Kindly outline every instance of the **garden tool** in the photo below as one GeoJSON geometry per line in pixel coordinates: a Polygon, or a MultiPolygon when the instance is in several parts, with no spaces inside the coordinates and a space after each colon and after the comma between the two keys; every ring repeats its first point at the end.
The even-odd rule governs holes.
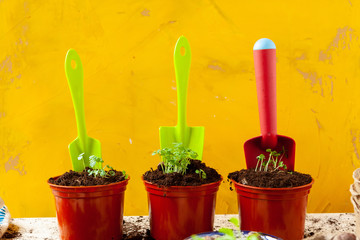
{"type": "Polygon", "coordinates": [[[186,112],[187,96],[187,88],[190,68],[191,60],[191,53],[190,46],[187,40],[183,35],[178,40],[175,47],[174,54],[174,62],[176,78],[177,88],[177,95],[178,99],[177,103],[178,107],[178,121],[176,127],[160,127],[160,142],[161,148],[169,147],[173,147],[173,143],[183,143],[184,147],[190,148],[191,150],[195,151],[198,155],[197,159],[202,159],[203,148],[204,140],[204,127],[191,127],[187,126],[186,112]]]}
{"type": "MultiPolygon", "coordinates": [[[[67,53],[65,61],[65,71],[68,82],[70,89],[74,107],[76,119],[78,133],[78,137],[74,141],[69,144],[69,149],[73,167],[74,171],[82,171],[85,167],[89,167],[89,158],[92,154],[98,157],[101,157],[101,145],[99,140],[92,138],[88,136],[85,123],[84,102],[83,75],[83,70],[81,61],[79,56],[74,49],[70,49],[67,53]],[[84,153],[83,157],[83,161],[78,159],[80,154],[84,153]]],[[[97,163],[94,168],[101,168],[101,163],[97,163]]]]}
{"type": "Polygon", "coordinates": [[[276,102],[276,48],[274,43],[269,39],[263,38],[256,42],[253,49],[254,56],[255,72],[257,91],[261,134],[261,136],[250,139],[244,143],[244,147],[247,169],[256,168],[257,162],[257,157],[261,154],[268,155],[267,148],[279,152],[286,151],[282,159],[288,170],[294,171],[295,149],[295,141],[289,137],[277,135],[276,102]]]}

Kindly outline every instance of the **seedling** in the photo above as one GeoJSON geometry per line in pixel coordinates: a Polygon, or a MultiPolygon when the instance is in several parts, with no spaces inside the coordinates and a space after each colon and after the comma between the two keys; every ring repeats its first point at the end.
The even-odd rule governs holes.
{"type": "Polygon", "coordinates": [[[125,179],[128,179],[128,175],[124,169],[122,172],[124,176],[125,179]]]}
{"type": "Polygon", "coordinates": [[[162,159],[162,163],[160,164],[162,169],[163,173],[171,173],[175,172],[180,173],[184,175],[186,173],[188,166],[190,163],[190,159],[196,159],[198,155],[197,153],[193,151],[189,148],[184,147],[182,143],[173,143],[173,147],[171,148],[165,148],[154,151],[152,155],[160,155],[162,159]]]}
{"type": "Polygon", "coordinates": [[[206,179],[206,173],[201,169],[199,169],[194,172],[198,174],[199,174],[199,178],[202,179],[206,179]]]}
{"type": "MultiPolygon", "coordinates": [[[[221,236],[216,238],[216,239],[221,240],[260,240],[262,239],[259,233],[253,232],[250,233],[246,236],[239,231],[234,231],[233,229],[227,228],[222,228],[217,231],[219,232],[225,234],[221,236]]],[[[230,222],[238,229],[240,229],[239,222],[240,221],[236,218],[232,218],[228,221],[230,222]]],[[[192,240],[203,240],[206,239],[195,235],[192,236],[192,240]]]]}
{"type": "MultiPolygon", "coordinates": [[[[112,166],[106,165],[102,168],[98,168],[97,166],[101,166],[104,161],[103,162],[102,158],[92,155],[89,157],[89,161],[90,169],[87,169],[88,175],[90,176],[106,178],[110,177],[115,175],[115,171],[112,166]]],[[[84,162],[84,153],[81,153],[78,158],[78,160],[80,160],[84,162]]],[[[126,180],[128,177],[128,176],[125,171],[122,171],[123,174],[126,180]]]]}
{"type": "Polygon", "coordinates": [[[283,150],[278,153],[278,152],[274,150],[274,151],[270,149],[266,149],[266,153],[267,151],[269,154],[269,156],[267,160],[264,154],[260,154],[260,155],[256,157],[258,161],[256,166],[255,171],[260,171],[269,172],[279,170],[280,168],[285,169],[287,169],[287,167],[282,160],[285,155],[285,150],[283,146],[283,150]]]}

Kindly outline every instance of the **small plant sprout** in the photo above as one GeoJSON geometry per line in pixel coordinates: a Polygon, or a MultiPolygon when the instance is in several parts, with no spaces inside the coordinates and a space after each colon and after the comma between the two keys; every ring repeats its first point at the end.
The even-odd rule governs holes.
{"type": "Polygon", "coordinates": [[[97,163],[101,163],[101,165],[104,161],[101,158],[94,155],[91,155],[89,158],[89,164],[91,169],[87,169],[89,176],[94,175],[94,177],[101,177],[105,178],[116,175],[115,174],[115,172],[111,166],[107,165],[104,167],[99,169],[95,168],[95,167],[97,163]],[[108,167],[108,171],[104,170],[108,167]]]}
{"type": "Polygon", "coordinates": [[[165,148],[155,151],[154,151],[152,155],[157,155],[161,156],[162,160],[161,168],[162,168],[163,173],[171,173],[175,172],[183,174],[185,174],[190,163],[190,159],[196,159],[198,155],[197,153],[193,151],[189,148],[184,147],[182,143],[173,143],[173,147],[171,148],[165,148]]]}
{"type": "Polygon", "coordinates": [[[261,167],[263,164],[263,160],[265,159],[265,155],[261,154],[260,155],[256,157],[258,161],[257,160],[257,164],[255,170],[256,172],[258,170],[258,166],[259,166],[259,170],[261,171],[261,167]],[[260,162],[260,167],[259,165],[260,162]]]}
{"type": "Polygon", "coordinates": [[[279,152],[275,151],[276,150],[266,149],[266,150],[269,154],[267,161],[265,155],[261,154],[260,155],[256,157],[258,161],[256,166],[255,171],[262,171],[267,172],[279,170],[280,168],[287,169],[287,167],[282,160],[285,155],[285,150],[283,146],[283,150],[279,152]]]}
{"type": "Polygon", "coordinates": [[[83,165],[84,170],[85,169],[85,165],[84,156],[85,153],[81,153],[80,155],[79,153],[78,160],[81,161],[82,161],[83,165]]]}
{"type": "Polygon", "coordinates": [[[199,169],[194,172],[198,174],[199,174],[199,178],[202,179],[206,179],[206,173],[201,169],[199,169]]]}
{"type": "MultiPolygon", "coordinates": [[[[89,158],[89,169],[87,169],[87,172],[89,176],[99,177],[106,178],[113,176],[115,176],[115,171],[112,166],[106,165],[104,167],[99,167],[97,166],[102,166],[102,163],[104,163],[103,159],[94,155],[91,155],[89,158]]],[[[78,158],[78,160],[82,160],[84,163],[84,153],[81,153],[78,158]]],[[[124,178],[126,179],[129,177],[128,176],[124,170],[123,172],[124,178]]]]}
{"type": "Polygon", "coordinates": [[[125,179],[128,179],[128,175],[125,171],[124,169],[122,172],[124,176],[125,179]]]}
{"type": "MultiPolygon", "coordinates": [[[[262,239],[259,233],[255,232],[248,233],[247,236],[246,236],[239,231],[240,230],[234,231],[233,229],[227,228],[222,228],[218,230],[218,232],[224,234],[221,236],[216,238],[216,239],[221,240],[260,240],[262,239]]],[[[237,228],[235,229],[240,229],[239,222],[238,218],[232,218],[228,221],[230,222],[237,228]]],[[[201,237],[194,235],[192,236],[192,240],[205,240],[206,238],[201,237]]]]}

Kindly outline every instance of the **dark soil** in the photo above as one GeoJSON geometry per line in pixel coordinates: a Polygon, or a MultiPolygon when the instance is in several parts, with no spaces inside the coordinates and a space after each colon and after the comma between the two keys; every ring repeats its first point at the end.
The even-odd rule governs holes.
{"type": "Polygon", "coordinates": [[[257,171],[256,173],[254,169],[242,169],[242,170],[230,173],[229,172],[228,178],[242,184],[252,186],[266,188],[288,188],[302,186],[308,184],[312,181],[312,177],[308,174],[305,174],[294,171],[295,172],[285,171],[275,171],[269,172],[257,171]]]}
{"type": "Polygon", "coordinates": [[[19,227],[11,223],[10,223],[8,228],[6,232],[4,234],[1,239],[13,239],[21,236],[21,233],[19,231],[19,227]]]}
{"type": "Polygon", "coordinates": [[[78,172],[71,170],[70,171],[65,173],[59,177],[55,180],[55,178],[51,178],[50,177],[49,182],[56,185],[67,186],[86,186],[105,185],[125,180],[125,177],[123,173],[119,171],[114,170],[115,174],[114,176],[110,176],[105,178],[101,177],[99,177],[89,176],[88,171],[87,173],[88,168],[87,168],[81,172],[78,172]]]}
{"type": "Polygon", "coordinates": [[[210,183],[216,182],[221,180],[221,176],[215,169],[208,167],[202,162],[198,160],[190,160],[190,164],[188,165],[187,174],[183,175],[179,173],[163,173],[160,164],[157,169],[148,171],[143,175],[144,180],[156,184],[160,186],[197,186],[205,184],[210,183]],[[201,179],[195,171],[201,169],[206,173],[206,179],[201,179]]]}
{"type": "Polygon", "coordinates": [[[145,233],[147,234],[140,234],[135,232],[133,233],[123,234],[123,240],[156,240],[150,236],[150,230],[149,230],[145,233]]]}
{"type": "Polygon", "coordinates": [[[151,237],[149,229],[144,227],[144,225],[148,227],[149,223],[143,216],[138,216],[135,221],[124,221],[123,229],[124,233],[123,236],[123,240],[155,240],[155,239],[151,237]]]}

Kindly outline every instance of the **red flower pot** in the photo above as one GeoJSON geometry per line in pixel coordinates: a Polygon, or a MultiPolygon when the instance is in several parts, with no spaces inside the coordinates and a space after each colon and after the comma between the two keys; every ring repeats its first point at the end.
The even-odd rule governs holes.
{"type": "Polygon", "coordinates": [[[240,220],[240,226],[241,230],[257,231],[277,236],[285,240],[299,240],[303,239],[307,202],[309,192],[314,180],[312,182],[303,186],[291,188],[264,188],[249,186],[237,183],[233,181],[237,194],[240,220]]]}
{"type": "Polygon", "coordinates": [[[148,194],[150,229],[151,236],[157,240],[176,240],[183,239],[193,234],[201,232],[207,232],[213,230],[214,217],[216,201],[216,194],[222,180],[213,183],[196,186],[181,186],[159,187],[155,184],[143,180],[148,194]]]}
{"type": "Polygon", "coordinates": [[[106,185],[90,186],[61,186],[52,184],[48,182],[55,198],[55,202],[60,235],[61,240],[75,240],[122,239],[124,195],[129,178],[123,181],[106,185]]]}

